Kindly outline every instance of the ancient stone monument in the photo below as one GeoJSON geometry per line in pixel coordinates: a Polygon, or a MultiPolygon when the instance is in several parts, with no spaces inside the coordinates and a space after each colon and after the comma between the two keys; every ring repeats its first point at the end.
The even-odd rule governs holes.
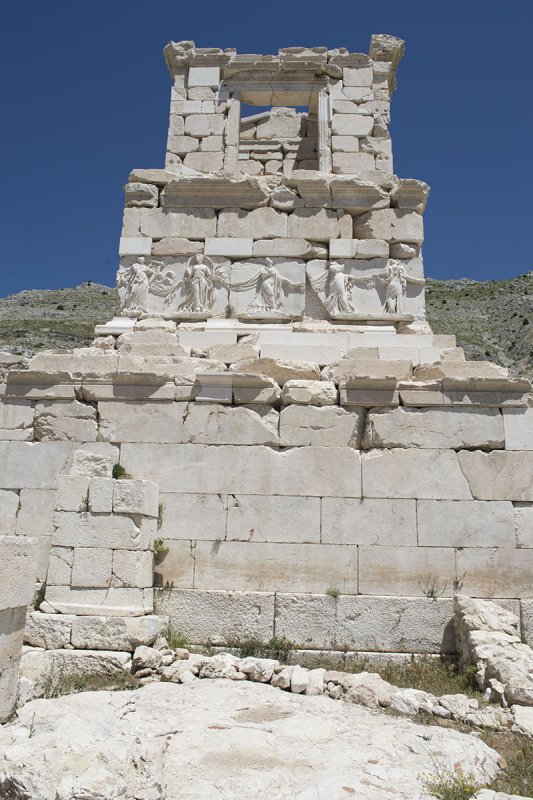
{"type": "Polygon", "coordinates": [[[301,649],[397,652],[453,652],[453,593],[495,598],[520,616],[523,632],[533,638],[533,414],[530,383],[489,362],[466,362],[453,336],[434,335],[425,320],[422,246],[427,184],[394,175],[389,127],[390,99],[404,43],[392,36],[373,35],[369,55],[322,48],[287,48],[265,56],[171,42],[163,51],[173,80],[165,168],[134,169],[127,182],[117,284],[123,311],[117,318],[97,328],[93,346],[68,352],[43,352],[33,358],[27,370],[9,370],[1,386],[0,515],[6,533],[38,536],[37,582],[44,587],[44,600],[28,621],[27,641],[40,647],[125,650],[154,641],[168,619],[192,642],[228,643],[237,639],[285,637],[301,649]]]}

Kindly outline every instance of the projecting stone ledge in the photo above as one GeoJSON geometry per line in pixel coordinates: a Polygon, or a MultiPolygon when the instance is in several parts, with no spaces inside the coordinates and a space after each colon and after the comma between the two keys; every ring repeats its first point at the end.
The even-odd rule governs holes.
{"type": "Polygon", "coordinates": [[[179,178],[173,173],[171,178],[167,183],[161,194],[161,204],[163,208],[192,207],[226,208],[230,207],[251,209],[266,205],[269,200],[269,193],[268,188],[255,178],[251,177],[241,179],[237,178],[207,176],[203,177],[192,177],[184,176],[179,178]]]}

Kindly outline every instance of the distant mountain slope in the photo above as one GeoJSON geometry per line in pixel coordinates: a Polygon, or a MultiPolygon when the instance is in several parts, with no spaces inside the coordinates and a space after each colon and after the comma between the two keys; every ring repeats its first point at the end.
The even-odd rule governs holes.
{"type": "MultiPolygon", "coordinates": [[[[427,318],[436,334],[456,334],[458,345],[464,347],[469,359],[487,359],[511,368],[512,374],[522,374],[533,379],[533,271],[513,279],[500,281],[477,282],[466,279],[446,281],[427,279],[427,318]]],[[[119,310],[116,289],[94,283],[85,283],[77,287],[68,289],[23,291],[0,299],[0,349],[23,355],[30,355],[41,349],[50,348],[59,349],[88,345],[93,337],[94,324],[108,321],[119,310]]]]}

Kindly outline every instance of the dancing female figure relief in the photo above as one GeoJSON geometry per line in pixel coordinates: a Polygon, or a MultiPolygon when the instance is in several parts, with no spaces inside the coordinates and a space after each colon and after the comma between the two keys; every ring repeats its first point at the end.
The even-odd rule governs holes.
{"type": "Polygon", "coordinates": [[[182,281],[178,282],[172,291],[167,297],[165,303],[170,304],[176,297],[179,289],[182,300],[176,310],[196,314],[211,314],[216,298],[216,290],[215,283],[219,283],[224,286],[228,285],[225,271],[223,267],[215,266],[207,256],[197,255],[190,259],[182,281]]]}
{"type": "Polygon", "coordinates": [[[355,285],[367,285],[369,279],[356,277],[345,273],[343,265],[337,262],[331,262],[326,269],[310,281],[313,288],[324,295],[323,303],[329,314],[333,316],[352,314],[356,311],[352,299],[352,290],[355,285]]]}
{"type": "Polygon", "coordinates": [[[175,277],[171,270],[166,270],[166,265],[162,262],[150,260],[147,264],[145,257],[141,256],[129,267],[119,270],[117,277],[117,288],[123,291],[123,310],[131,312],[144,312],[148,310],[150,293],[160,296],[164,296],[171,291],[175,283],[175,277]]]}
{"type": "Polygon", "coordinates": [[[408,275],[403,265],[399,262],[395,261],[391,261],[387,266],[385,272],[375,276],[378,281],[386,287],[385,290],[384,311],[388,313],[405,313],[405,303],[408,283],[419,285],[424,285],[426,281],[422,278],[415,278],[408,275]]]}
{"type": "Polygon", "coordinates": [[[272,258],[265,258],[265,265],[261,265],[259,271],[246,280],[232,283],[232,290],[239,291],[255,290],[255,294],[249,303],[246,310],[251,313],[277,313],[282,312],[285,301],[285,294],[292,290],[301,293],[306,289],[304,283],[298,283],[282,277],[276,269],[272,258]]]}

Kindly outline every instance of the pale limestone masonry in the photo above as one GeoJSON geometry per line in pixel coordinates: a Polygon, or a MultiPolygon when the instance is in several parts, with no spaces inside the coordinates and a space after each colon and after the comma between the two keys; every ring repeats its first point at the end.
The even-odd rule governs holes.
{"type": "Polygon", "coordinates": [[[0,535],[0,723],[7,720],[16,703],[20,661],[23,643],[27,607],[31,602],[34,591],[36,554],[35,541],[29,538],[10,535],[0,535]]]}
{"type": "Polygon", "coordinates": [[[158,630],[151,614],[155,584],[155,607],[195,643],[285,636],[301,648],[393,652],[453,652],[453,594],[495,598],[521,618],[522,635],[533,640],[533,420],[530,382],[488,362],[467,362],[453,336],[434,335],[424,318],[423,214],[429,190],[425,183],[393,174],[388,108],[404,43],[392,36],[373,36],[369,55],[319,48],[287,48],[274,56],[244,55],[184,42],[168,44],[164,52],[173,80],[165,169],[133,169],[127,184],[117,283],[122,314],[98,328],[91,348],[37,354],[24,369],[10,368],[0,385],[0,531],[36,535],[40,547],[35,570],[47,597],[28,625],[28,640],[46,647],[79,647],[129,649],[158,630]],[[110,478],[117,463],[126,471],[126,482],[110,478]],[[253,104],[273,110],[250,115],[253,104]]]}

